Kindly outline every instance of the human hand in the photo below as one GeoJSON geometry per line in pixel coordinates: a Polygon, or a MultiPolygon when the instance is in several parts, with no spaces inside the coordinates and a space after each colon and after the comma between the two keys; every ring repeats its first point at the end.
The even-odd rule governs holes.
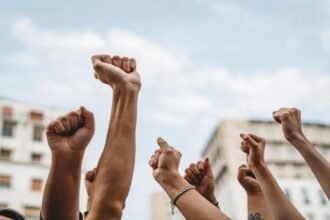
{"type": "Polygon", "coordinates": [[[181,153],[168,144],[164,139],[158,137],[157,141],[160,148],[160,149],[156,150],[149,161],[149,165],[152,167],[155,180],[161,184],[164,179],[169,178],[173,176],[179,176],[179,172],[178,169],[181,157],[181,153]]]}
{"type": "Polygon", "coordinates": [[[275,121],[282,125],[282,129],[285,137],[290,142],[298,139],[300,140],[305,138],[302,130],[301,115],[301,111],[296,108],[281,108],[278,110],[273,112],[273,116],[275,121]]]}
{"type": "Polygon", "coordinates": [[[96,173],[96,168],[94,168],[94,169],[87,172],[85,176],[85,186],[87,193],[89,199],[93,198],[94,192],[94,181],[96,173]]]}
{"type": "Polygon", "coordinates": [[[196,190],[204,197],[209,201],[214,204],[217,202],[214,192],[215,186],[215,182],[211,166],[209,162],[209,158],[207,158],[203,161],[199,161],[196,163],[191,164],[189,167],[185,169],[185,174],[184,178],[191,184],[196,186],[196,190]]]}
{"type": "Polygon", "coordinates": [[[95,72],[95,78],[99,79],[102,82],[109,85],[114,89],[126,89],[134,91],[139,91],[141,84],[141,80],[139,75],[136,69],[136,61],[132,58],[115,56],[111,57],[108,55],[102,54],[104,55],[95,55],[91,57],[92,61],[95,72]]]}
{"type": "Polygon", "coordinates": [[[82,106],[78,111],[74,111],[60,117],[56,120],[50,123],[47,128],[46,134],[48,143],[52,152],[55,153],[66,152],[84,152],[94,133],[95,128],[94,121],[94,115],[82,106]]]}
{"type": "Polygon", "coordinates": [[[247,194],[251,196],[256,195],[262,193],[261,189],[257,180],[251,169],[247,166],[245,165],[241,165],[238,170],[238,173],[237,178],[239,182],[245,190],[247,194]]]}
{"type": "Polygon", "coordinates": [[[239,134],[242,139],[241,146],[241,150],[247,154],[247,159],[248,165],[251,169],[252,168],[264,165],[264,152],[266,141],[265,139],[260,137],[253,134],[239,134]]]}

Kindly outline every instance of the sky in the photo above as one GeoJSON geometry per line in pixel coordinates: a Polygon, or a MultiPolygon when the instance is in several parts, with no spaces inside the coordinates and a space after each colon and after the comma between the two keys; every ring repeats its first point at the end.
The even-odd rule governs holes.
{"type": "Polygon", "coordinates": [[[94,112],[97,124],[94,138],[85,155],[84,168],[89,169],[95,166],[103,148],[109,117],[112,96],[111,89],[94,79],[90,58],[93,54],[104,53],[134,57],[137,61],[138,68],[143,84],[139,99],[136,166],[133,182],[123,219],[151,219],[150,194],[162,190],[153,179],[148,163],[150,156],[157,149],[156,138],[160,135],[182,152],[181,171],[191,163],[201,158],[201,153],[216,126],[224,119],[271,119],[271,112],[284,106],[301,108],[304,121],[330,123],[330,0],[243,1],[215,0],[153,0],[127,1],[112,0],[79,1],[1,0],[0,7],[0,96],[26,102],[59,108],[68,111],[76,109],[82,105],[94,112]]]}

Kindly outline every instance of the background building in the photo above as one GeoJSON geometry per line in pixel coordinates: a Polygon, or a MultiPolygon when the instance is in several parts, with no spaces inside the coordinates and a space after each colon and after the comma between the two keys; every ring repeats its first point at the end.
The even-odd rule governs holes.
{"type": "MultiPolygon", "coordinates": [[[[265,159],[273,174],[289,198],[305,217],[310,220],[330,220],[330,215],[329,202],[305,161],[295,148],[290,145],[284,138],[282,131],[281,126],[271,121],[265,121],[252,120],[248,121],[225,121],[220,124],[213,134],[202,155],[210,157],[216,180],[216,189],[222,210],[234,219],[247,219],[246,200],[246,194],[236,179],[238,167],[245,162],[245,156],[240,150],[240,133],[253,133],[266,138],[267,142],[265,154],[265,159]]],[[[304,124],[303,129],[307,137],[314,146],[330,161],[330,126],[322,124],[304,124]]]]}
{"type": "MultiPolygon", "coordinates": [[[[65,112],[56,109],[37,106],[0,98],[0,209],[10,207],[20,212],[25,215],[27,219],[39,219],[39,215],[41,204],[43,191],[48,174],[51,161],[51,153],[46,140],[45,129],[48,123],[56,118],[65,112]]],[[[87,197],[85,191],[84,186],[81,186],[81,197],[80,202],[82,209],[86,207],[86,201],[87,197]]]]}

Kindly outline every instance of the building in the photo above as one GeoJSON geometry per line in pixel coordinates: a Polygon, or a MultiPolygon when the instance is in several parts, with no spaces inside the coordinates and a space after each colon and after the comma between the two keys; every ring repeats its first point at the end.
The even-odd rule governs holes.
{"type": "MultiPolygon", "coordinates": [[[[265,153],[265,160],[273,174],[288,197],[291,201],[301,212],[308,220],[330,220],[330,204],[318,183],[303,158],[294,147],[289,144],[284,138],[282,131],[281,126],[271,121],[250,120],[248,121],[225,121],[220,124],[211,137],[209,142],[203,152],[203,156],[209,156],[216,179],[216,190],[220,204],[222,210],[234,219],[247,219],[246,196],[245,192],[236,179],[238,167],[246,161],[245,156],[240,150],[240,140],[239,133],[252,133],[264,137],[267,141],[265,153]]],[[[310,142],[330,161],[330,125],[316,124],[309,123],[303,125],[303,129],[310,142]]]]}
{"type": "MultiPolygon", "coordinates": [[[[45,129],[48,123],[64,113],[65,112],[56,109],[38,106],[4,99],[0,99],[0,209],[7,208],[15,209],[25,215],[27,219],[39,219],[39,215],[41,204],[43,191],[48,174],[51,161],[51,153],[45,135],[45,129]]],[[[86,205],[87,197],[83,185],[81,188],[80,204],[82,205],[82,212],[86,205]]]]}

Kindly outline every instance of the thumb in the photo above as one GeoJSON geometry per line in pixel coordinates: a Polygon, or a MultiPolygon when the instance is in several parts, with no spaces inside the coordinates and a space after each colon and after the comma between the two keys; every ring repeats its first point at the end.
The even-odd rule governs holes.
{"type": "Polygon", "coordinates": [[[206,176],[213,176],[213,174],[209,159],[207,156],[204,161],[205,173],[206,176]]]}
{"type": "Polygon", "coordinates": [[[157,138],[157,142],[162,152],[163,152],[170,147],[169,146],[168,144],[163,138],[159,137],[157,138]]]}
{"type": "Polygon", "coordinates": [[[94,117],[93,113],[87,110],[85,107],[81,106],[79,110],[79,111],[81,114],[82,118],[85,122],[85,126],[87,129],[94,130],[95,126],[94,117]]]}

